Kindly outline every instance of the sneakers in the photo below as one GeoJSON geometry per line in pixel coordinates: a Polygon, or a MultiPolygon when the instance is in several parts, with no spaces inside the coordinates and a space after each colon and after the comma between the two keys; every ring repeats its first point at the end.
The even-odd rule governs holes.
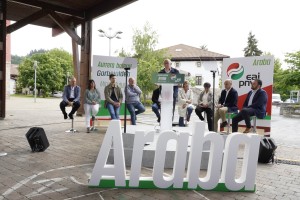
{"type": "Polygon", "coordinates": [[[68,117],[67,113],[62,114],[64,115],[64,119],[67,119],[68,117]]]}
{"type": "Polygon", "coordinates": [[[91,128],[87,127],[87,133],[90,133],[90,129],[91,128]]]}
{"type": "Polygon", "coordinates": [[[222,128],[226,127],[228,123],[226,122],[228,121],[225,121],[221,123],[220,127],[222,128]]]}

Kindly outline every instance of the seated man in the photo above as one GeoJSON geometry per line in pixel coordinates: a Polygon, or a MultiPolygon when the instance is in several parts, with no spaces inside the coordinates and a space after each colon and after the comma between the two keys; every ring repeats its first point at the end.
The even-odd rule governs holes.
{"type": "Polygon", "coordinates": [[[214,120],[214,131],[218,132],[218,121],[220,118],[222,119],[221,128],[224,128],[227,124],[226,118],[226,114],[227,112],[231,112],[236,113],[238,110],[237,103],[238,99],[238,95],[237,91],[233,88],[232,87],[232,80],[229,79],[225,81],[224,84],[225,89],[223,91],[222,89],[221,95],[218,102],[218,105],[216,106],[214,120]]]}
{"type": "Polygon", "coordinates": [[[109,77],[110,82],[104,89],[104,91],[106,103],[105,107],[107,108],[111,116],[111,119],[119,119],[119,113],[122,102],[123,96],[121,89],[116,82],[116,77],[114,74],[110,74],[109,77]]]}
{"type": "Polygon", "coordinates": [[[237,132],[238,130],[238,123],[243,120],[245,120],[246,126],[246,130],[242,133],[249,133],[251,128],[251,124],[250,119],[251,116],[255,116],[259,118],[264,118],[266,114],[266,106],[268,98],[266,91],[261,88],[262,86],[262,81],[258,79],[254,79],[252,83],[251,88],[252,89],[248,94],[246,99],[243,105],[243,109],[232,119],[232,132],[237,132]]]}
{"type": "Polygon", "coordinates": [[[76,85],[76,78],[74,77],[73,76],[70,80],[70,84],[64,87],[63,97],[62,95],[63,100],[60,104],[60,108],[64,116],[64,119],[67,119],[69,115],[70,120],[71,119],[73,119],[73,114],[77,111],[80,106],[80,87],[76,85]],[[72,109],[71,111],[68,116],[64,108],[67,106],[72,106],[72,109]]]}
{"type": "Polygon", "coordinates": [[[161,86],[159,87],[153,91],[152,98],[152,103],[153,101],[152,107],[152,111],[156,114],[157,118],[157,122],[160,122],[160,113],[159,111],[161,107],[160,108],[161,104],[161,86]]]}
{"type": "Polygon", "coordinates": [[[125,89],[126,101],[127,107],[131,115],[131,121],[132,125],[136,125],[136,115],[145,112],[145,108],[141,102],[140,101],[140,96],[142,92],[140,88],[135,84],[135,82],[134,78],[130,77],[128,81],[129,83],[129,85],[125,89]]]}

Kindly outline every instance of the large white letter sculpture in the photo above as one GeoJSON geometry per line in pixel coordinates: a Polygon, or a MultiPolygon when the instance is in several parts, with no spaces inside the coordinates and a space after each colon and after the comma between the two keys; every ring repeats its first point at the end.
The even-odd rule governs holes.
{"type": "Polygon", "coordinates": [[[126,186],[125,175],[126,177],[126,171],[124,155],[123,141],[121,128],[121,124],[120,120],[111,120],[105,136],[99,153],[91,176],[90,185],[96,186],[100,184],[100,180],[103,178],[110,178],[115,177],[115,186],[126,186]],[[114,148],[114,165],[108,165],[106,164],[111,147],[112,143],[114,148]]]}
{"type": "Polygon", "coordinates": [[[131,164],[131,170],[130,177],[126,177],[124,151],[120,120],[112,120],[110,123],[104,139],[95,165],[93,170],[91,179],[89,183],[90,186],[134,188],[140,187],[143,188],[196,189],[230,191],[255,191],[255,180],[260,138],[257,134],[247,134],[233,133],[227,137],[224,150],[224,138],[219,134],[211,132],[205,134],[205,123],[199,121],[194,123],[194,127],[191,146],[190,154],[188,163],[187,178],[184,178],[187,155],[188,149],[189,133],[175,133],[169,130],[163,131],[157,139],[152,177],[140,177],[141,172],[144,144],[154,140],[154,132],[137,131],[135,136],[131,164]],[[173,169],[173,174],[169,177],[164,177],[164,168],[167,151],[167,147],[170,140],[176,140],[176,148],[173,169]],[[202,178],[199,177],[201,162],[202,162],[203,144],[206,142],[210,142],[209,158],[207,172],[206,176],[202,178]],[[245,145],[241,176],[236,179],[235,177],[237,161],[237,156],[239,145],[245,145]],[[107,159],[113,143],[114,165],[107,165],[107,159]],[[104,184],[100,184],[102,179],[104,184]],[[125,183],[129,180],[129,184],[125,183]]]}

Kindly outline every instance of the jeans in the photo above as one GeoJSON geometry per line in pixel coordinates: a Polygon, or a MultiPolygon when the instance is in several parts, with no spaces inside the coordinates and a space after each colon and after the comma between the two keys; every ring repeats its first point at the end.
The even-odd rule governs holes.
{"type": "Polygon", "coordinates": [[[157,103],[153,103],[152,106],[152,110],[156,115],[159,120],[160,118],[160,114],[159,109],[160,111],[160,107],[157,103]]]}
{"type": "Polygon", "coordinates": [[[145,108],[141,102],[136,102],[134,103],[128,103],[127,105],[127,109],[129,110],[131,117],[131,121],[132,125],[136,125],[136,115],[140,114],[141,113],[145,112],[145,108]]]}
{"type": "Polygon", "coordinates": [[[107,103],[107,108],[111,116],[111,119],[119,119],[119,115],[120,107],[116,107],[112,104],[111,103],[107,103]]]}
{"type": "MultiPolygon", "coordinates": [[[[191,114],[193,111],[193,107],[187,107],[187,121],[189,121],[191,114]]],[[[184,117],[179,117],[179,126],[181,127],[185,127],[184,121],[184,117]]]]}

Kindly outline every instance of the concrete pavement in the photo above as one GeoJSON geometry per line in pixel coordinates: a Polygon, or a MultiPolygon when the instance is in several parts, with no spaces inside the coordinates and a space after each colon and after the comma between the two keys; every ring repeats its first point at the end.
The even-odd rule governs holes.
{"type": "MultiPolygon", "coordinates": [[[[64,131],[70,128],[70,120],[64,120],[58,106],[61,99],[42,99],[38,98],[35,104],[31,98],[10,97],[7,102],[7,118],[0,121],[0,152],[7,152],[8,156],[0,157],[0,200],[5,199],[81,199],[206,199],[300,199],[300,166],[287,164],[258,164],[256,185],[257,189],[255,193],[250,193],[198,191],[181,191],[129,189],[113,189],[87,188],[87,182],[97,157],[106,128],[101,126],[96,133],[85,133],[84,117],[75,117],[75,128],[80,132],[75,134],[68,134],[64,131]],[[39,126],[44,128],[51,146],[45,152],[37,153],[32,153],[25,137],[26,132],[33,126],[39,126]]],[[[279,145],[276,156],[284,160],[292,160],[297,164],[300,159],[300,143],[299,132],[300,126],[299,119],[292,119],[279,116],[279,108],[273,107],[272,127],[271,135],[279,145]]],[[[151,112],[138,117],[138,123],[155,123],[155,116],[151,112]]],[[[142,168],[142,174],[147,175],[152,174],[152,169],[142,168]]],[[[198,118],[193,114],[192,121],[198,118]]],[[[171,174],[170,170],[165,172],[171,174]]]]}

